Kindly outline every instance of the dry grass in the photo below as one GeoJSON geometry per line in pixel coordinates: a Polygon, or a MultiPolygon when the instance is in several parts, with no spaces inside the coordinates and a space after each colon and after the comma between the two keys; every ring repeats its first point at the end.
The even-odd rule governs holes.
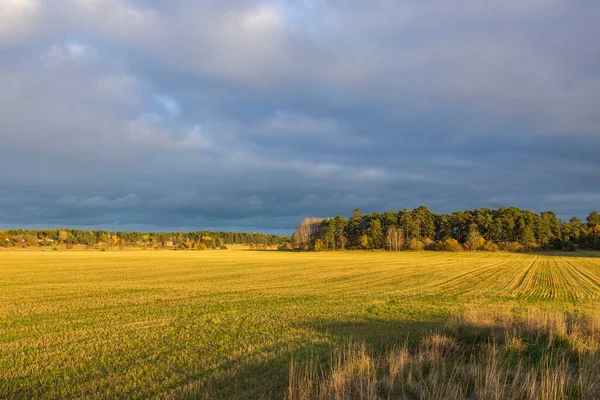
{"type": "Polygon", "coordinates": [[[365,345],[352,342],[334,352],[327,370],[315,363],[307,363],[303,369],[293,362],[290,370],[289,385],[286,398],[290,400],[320,399],[325,400],[407,398],[455,399],[595,399],[600,397],[600,313],[577,317],[554,313],[540,313],[532,310],[525,316],[497,315],[487,312],[470,312],[452,320],[443,331],[426,335],[415,347],[404,344],[376,357],[365,345]]]}

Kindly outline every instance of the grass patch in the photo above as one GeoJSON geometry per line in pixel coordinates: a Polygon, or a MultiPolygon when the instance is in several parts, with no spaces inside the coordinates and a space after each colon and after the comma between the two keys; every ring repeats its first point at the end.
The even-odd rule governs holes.
{"type": "MultiPolygon", "coordinates": [[[[220,252],[126,251],[0,251],[0,398],[198,397],[211,398],[283,398],[288,393],[291,361],[296,383],[313,361],[323,372],[319,379],[327,380],[330,363],[364,350],[376,367],[376,394],[386,396],[381,387],[387,360],[394,349],[405,349],[412,358],[424,346],[434,346],[436,333],[456,344],[459,354],[483,354],[490,342],[496,346],[505,366],[526,368],[552,361],[570,373],[587,359],[579,354],[598,354],[598,340],[581,321],[598,321],[594,313],[600,304],[600,260],[597,253],[543,255],[496,253],[445,253],[423,252],[398,253],[372,252],[321,253],[257,252],[238,248],[220,252]]],[[[569,380],[564,387],[565,393],[587,395],[586,388],[569,380]]],[[[423,364],[422,380],[438,369],[442,364],[423,364]]],[[[467,379],[461,393],[474,396],[476,383],[467,379]]],[[[416,377],[413,389],[404,388],[408,396],[420,394],[416,377]]]]}

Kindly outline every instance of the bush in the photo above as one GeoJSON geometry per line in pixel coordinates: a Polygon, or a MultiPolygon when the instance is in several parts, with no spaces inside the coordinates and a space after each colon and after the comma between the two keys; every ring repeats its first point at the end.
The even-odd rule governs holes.
{"type": "Polygon", "coordinates": [[[510,252],[523,252],[525,249],[525,247],[521,244],[518,242],[510,242],[503,245],[503,250],[510,252]]]}
{"type": "Polygon", "coordinates": [[[366,250],[373,248],[373,240],[370,236],[366,235],[363,235],[361,238],[361,246],[366,250]]]}
{"type": "Polygon", "coordinates": [[[293,250],[293,247],[291,243],[290,242],[286,242],[286,243],[281,244],[278,246],[278,250],[290,251],[293,250]]]}
{"type": "Polygon", "coordinates": [[[462,251],[462,247],[456,239],[450,238],[438,243],[437,248],[438,251],[454,252],[458,252],[462,251]]]}
{"type": "Polygon", "coordinates": [[[495,243],[491,241],[486,241],[484,244],[483,249],[484,251],[495,252],[499,251],[499,246],[495,243]]]}
{"type": "Polygon", "coordinates": [[[314,251],[319,252],[326,251],[325,246],[322,240],[320,239],[315,240],[314,251]]]}
{"type": "Polygon", "coordinates": [[[429,238],[425,238],[423,242],[424,248],[426,250],[435,250],[436,248],[436,242],[429,238]]]}
{"type": "Polygon", "coordinates": [[[484,238],[480,236],[476,236],[474,237],[470,237],[464,245],[465,250],[473,251],[480,250],[484,250],[485,244],[486,242],[484,238]]]}
{"type": "Polygon", "coordinates": [[[229,248],[224,244],[220,246],[220,249],[222,250],[226,250],[229,248]]]}
{"type": "Polygon", "coordinates": [[[420,240],[412,238],[409,244],[409,249],[413,251],[419,251],[424,249],[424,243],[420,240]]]}

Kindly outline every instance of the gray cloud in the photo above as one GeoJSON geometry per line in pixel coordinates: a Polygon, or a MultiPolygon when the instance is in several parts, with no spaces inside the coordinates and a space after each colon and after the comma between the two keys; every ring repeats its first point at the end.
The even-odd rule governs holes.
{"type": "Polygon", "coordinates": [[[76,226],[118,229],[234,229],[288,232],[303,216],[349,214],[356,206],[372,212],[427,204],[438,213],[471,207],[515,205],[535,210],[554,209],[563,217],[598,208],[600,132],[600,49],[590,44],[599,34],[600,5],[590,0],[430,1],[309,1],[179,1],[175,3],[104,0],[7,0],[0,5],[0,157],[4,166],[0,181],[0,226],[76,226]]]}
{"type": "Polygon", "coordinates": [[[133,193],[131,193],[125,196],[111,200],[103,196],[95,196],[83,199],[71,197],[62,198],[57,201],[57,204],[70,207],[85,208],[124,208],[138,206],[141,202],[140,197],[133,193]]]}

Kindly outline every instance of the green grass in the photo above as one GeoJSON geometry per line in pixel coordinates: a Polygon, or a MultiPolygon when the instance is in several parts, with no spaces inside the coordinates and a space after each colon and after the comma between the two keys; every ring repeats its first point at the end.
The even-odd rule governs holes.
{"type": "Polygon", "coordinates": [[[579,315],[594,313],[600,304],[600,255],[596,253],[541,255],[495,253],[386,253],[380,252],[310,253],[256,252],[237,249],[224,251],[183,252],[169,251],[80,252],[0,251],[0,398],[130,397],[283,398],[287,393],[290,361],[301,364],[309,360],[327,360],[335,347],[350,341],[365,343],[374,352],[382,352],[408,340],[418,342],[426,333],[442,328],[451,316],[471,310],[506,310],[522,316],[534,310],[579,315]]]}

